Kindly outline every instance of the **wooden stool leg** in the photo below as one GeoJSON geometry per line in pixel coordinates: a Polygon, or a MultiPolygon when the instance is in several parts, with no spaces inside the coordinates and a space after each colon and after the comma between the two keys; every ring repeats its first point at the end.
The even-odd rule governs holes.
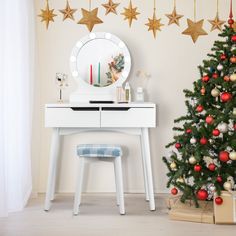
{"type": "Polygon", "coordinates": [[[73,212],[75,216],[76,215],[79,213],[79,208],[81,201],[82,186],[83,182],[84,163],[84,157],[79,157],[79,166],[77,178],[76,184],[76,188],[74,200],[74,208],[73,212]]]}
{"type": "Polygon", "coordinates": [[[121,157],[119,156],[120,157],[116,157],[114,161],[115,169],[116,184],[118,185],[119,202],[120,203],[119,206],[120,214],[123,215],[125,214],[124,199],[123,181],[122,166],[121,161],[121,157]]]}

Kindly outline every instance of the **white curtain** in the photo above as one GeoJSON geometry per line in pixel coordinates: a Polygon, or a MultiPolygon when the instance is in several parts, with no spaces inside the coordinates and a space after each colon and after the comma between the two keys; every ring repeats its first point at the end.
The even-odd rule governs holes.
{"type": "Polygon", "coordinates": [[[31,148],[32,104],[32,92],[34,76],[34,8],[32,0],[1,0],[0,29],[0,121],[0,217],[6,217],[8,213],[22,210],[26,204],[30,196],[32,187],[31,166],[31,148]]]}

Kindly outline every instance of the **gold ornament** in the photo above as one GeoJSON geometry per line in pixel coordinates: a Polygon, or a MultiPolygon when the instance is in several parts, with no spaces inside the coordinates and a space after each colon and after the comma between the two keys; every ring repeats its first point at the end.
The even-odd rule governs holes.
{"type": "Polygon", "coordinates": [[[76,9],[72,9],[69,4],[69,1],[67,0],[66,7],[65,9],[59,10],[63,15],[63,21],[67,19],[69,19],[74,20],[74,16],[72,15],[78,10],[76,9]]]}
{"type": "Polygon", "coordinates": [[[197,41],[198,37],[203,35],[207,35],[207,32],[202,28],[204,20],[203,19],[199,21],[193,21],[189,19],[187,19],[188,28],[184,31],[181,33],[183,34],[191,36],[192,39],[194,43],[197,41]]]}
{"type": "Polygon", "coordinates": [[[233,83],[234,82],[236,81],[236,73],[235,73],[231,75],[230,74],[230,79],[233,83]]]}
{"type": "Polygon", "coordinates": [[[171,170],[175,170],[176,168],[176,163],[174,162],[173,161],[170,165],[171,170]]]}
{"type": "Polygon", "coordinates": [[[176,182],[182,183],[186,182],[185,181],[183,177],[178,177],[180,178],[177,178],[176,182]]]}
{"type": "Polygon", "coordinates": [[[41,22],[45,21],[46,25],[47,30],[50,22],[50,21],[54,22],[54,17],[57,16],[57,15],[53,13],[54,11],[54,9],[50,9],[49,6],[48,0],[46,0],[46,7],[45,9],[41,9],[41,14],[37,16],[42,17],[41,22]]]}
{"type": "Polygon", "coordinates": [[[224,189],[227,190],[227,191],[232,190],[232,186],[231,182],[226,181],[223,185],[224,189]]]}
{"type": "Polygon", "coordinates": [[[91,32],[95,24],[100,24],[104,22],[99,18],[97,16],[98,12],[98,8],[93,9],[88,11],[82,8],[81,10],[82,12],[83,17],[79,20],[78,24],[85,24],[90,32],[91,32]]]}
{"type": "Polygon", "coordinates": [[[233,108],[233,115],[236,116],[236,108],[233,108]]]}
{"type": "Polygon", "coordinates": [[[125,16],[124,20],[127,20],[127,18],[129,22],[129,26],[130,28],[133,20],[137,20],[137,15],[141,14],[138,12],[137,11],[137,7],[134,7],[133,9],[132,2],[131,0],[130,1],[129,6],[128,8],[124,8],[124,12],[120,14],[125,16]]]}
{"type": "Polygon", "coordinates": [[[236,33],[236,22],[234,22],[233,27],[233,28],[236,33]]]}
{"type": "Polygon", "coordinates": [[[229,158],[234,161],[236,160],[236,152],[235,151],[232,151],[231,153],[230,151],[229,158]]]}
{"type": "Polygon", "coordinates": [[[156,32],[157,30],[161,31],[160,27],[164,26],[165,25],[160,22],[161,20],[161,18],[157,20],[156,17],[155,11],[153,14],[153,18],[152,19],[148,18],[148,20],[149,22],[145,24],[145,25],[149,27],[148,31],[152,31],[151,30],[153,31],[154,38],[156,38],[156,32]]]}
{"type": "Polygon", "coordinates": [[[213,20],[208,20],[209,22],[212,26],[211,31],[212,31],[219,29],[217,30],[222,31],[222,27],[225,22],[225,21],[220,20],[219,18],[219,14],[217,12],[215,19],[213,20]]]}
{"type": "Polygon", "coordinates": [[[104,4],[101,5],[106,9],[106,15],[110,13],[113,13],[117,15],[116,9],[119,5],[121,3],[115,3],[111,0],[109,0],[108,3],[104,4]]]}
{"type": "Polygon", "coordinates": [[[175,24],[179,26],[179,20],[184,16],[182,15],[177,14],[176,10],[176,6],[174,6],[174,8],[171,14],[167,14],[165,15],[169,18],[169,22],[168,25],[175,24]]]}
{"type": "Polygon", "coordinates": [[[192,164],[196,164],[197,161],[195,157],[193,156],[192,155],[189,159],[189,163],[192,164]]]}
{"type": "Polygon", "coordinates": [[[214,97],[218,97],[220,95],[220,91],[216,88],[215,88],[211,90],[211,95],[214,97]]]}

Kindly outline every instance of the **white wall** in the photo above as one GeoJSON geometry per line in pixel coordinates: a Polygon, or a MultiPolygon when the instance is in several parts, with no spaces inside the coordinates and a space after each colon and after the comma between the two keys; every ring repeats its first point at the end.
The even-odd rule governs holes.
{"type": "MultiPolygon", "coordinates": [[[[150,131],[152,161],[155,187],[155,192],[164,192],[166,183],[165,168],[161,159],[167,152],[164,146],[172,139],[173,120],[185,112],[183,89],[192,87],[192,82],[199,78],[197,67],[206,56],[217,37],[217,32],[212,32],[208,36],[200,37],[195,46],[192,42],[190,37],[180,34],[186,27],[186,18],[181,20],[181,28],[174,25],[167,26],[168,20],[164,15],[172,11],[172,0],[157,0],[157,14],[165,25],[157,35],[156,41],[145,25],[147,18],[152,16],[153,1],[133,0],[133,5],[137,5],[141,14],[138,21],[134,21],[132,27],[128,28],[128,22],[123,20],[123,16],[111,14],[105,17],[105,9],[99,5],[107,1],[93,0],[93,6],[100,6],[99,15],[105,23],[95,26],[94,31],[105,31],[113,33],[120,37],[128,46],[132,55],[133,66],[130,76],[131,85],[135,88],[139,82],[134,75],[136,71],[142,69],[152,74],[147,90],[149,100],[155,102],[158,106],[158,127],[150,131]]],[[[34,171],[35,183],[34,189],[44,193],[46,185],[49,157],[51,130],[44,128],[44,104],[57,101],[58,93],[54,81],[56,72],[62,72],[70,74],[69,65],[69,55],[76,41],[88,33],[87,28],[72,21],[62,22],[62,14],[56,11],[55,23],[50,24],[48,32],[45,28],[45,24],[40,22],[37,18],[37,39],[38,61],[37,71],[40,97],[36,101],[37,111],[41,118],[35,119],[38,131],[37,142],[34,146],[39,156],[38,164],[34,171]]],[[[58,192],[74,192],[76,165],[76,157],[75,148],[78,143],[117,143],[125,146],[124,169],[126,191],[133,192],[143,192],[143,183],[139,145],[139,140],[135,137],[131,137],[121,134],[85,134],[66,137],[62,146],[60,177],[58,192]]],[[[85,190],[90,192],[103,191],[114,191],[113,170],[109,163],[97,163],[90,167],[86,183],[85,190]]],[[[199,0],[197,18],[211,19],[215,17],[215,0],[199,0]]],[[[188,17],[193,18],[193,1],[185,0],[178,0],[178,11],[188,17]]],[[[88,0],[70,0],[71,6],[75,8],[88,8],[88,0]]],[[[66,0],[50,0],[51,7],[63,10],[66,0]]],[[[224,20],[228,15],[228,9],[222,0],[220,8],[224,20]]],[[[44,0],[35,0],[37,15],[40,11],[40,8],[44,8],[44,0]]],[[[119,14],[127,6],[129,1],[116,1],[121,3],[118,9],[119,14]]],[[[73,88],[74,82],[70,80],[71,87],[66,92],[66,99],[73,88]]],[[[209,32],[211,27],[209,23],[205,21],[204,28],[209,32]]],[[[81,17],[81,11],[75,13],[76,21],[81,17]]]]}

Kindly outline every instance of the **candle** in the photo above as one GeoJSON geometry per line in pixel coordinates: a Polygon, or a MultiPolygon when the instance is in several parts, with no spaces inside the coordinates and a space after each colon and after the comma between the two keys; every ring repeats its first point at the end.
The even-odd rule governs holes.
{"type": "Polygon", "coordinates": [[[92,65],[90,65],[90,85],[94,84],[93,83],[93,78],[92,69],[92,65]]]}
{"type": "Polygon", "coordinates": [[[98,68],[98,84],[100,84],[100,63],[99,61],[98,68]]]}

